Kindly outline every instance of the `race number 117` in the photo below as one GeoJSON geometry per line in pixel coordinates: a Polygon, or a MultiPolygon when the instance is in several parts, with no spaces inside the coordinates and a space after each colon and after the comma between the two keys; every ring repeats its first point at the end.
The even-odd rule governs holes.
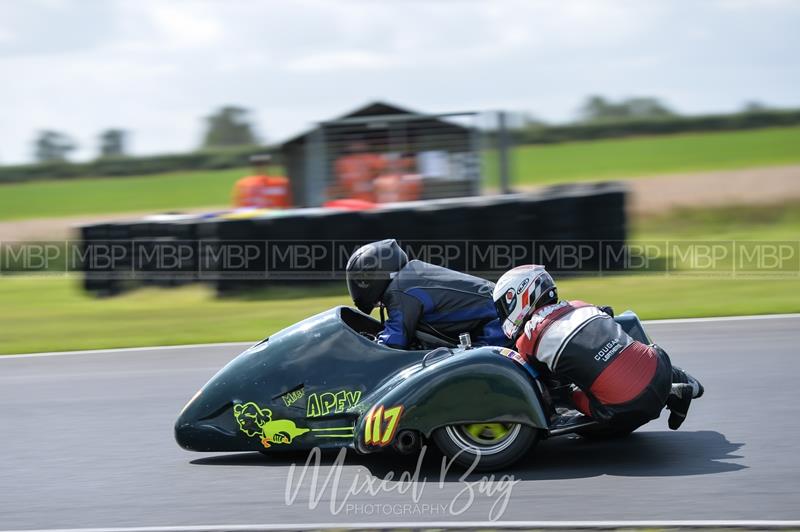
{"type": "Polygon", "coordinates": [[[396,406],[386,409],[381,405],[371,409],[368,413],[366,418],[364,435],[366,444],[380,446],[384,446],[391,442],[397,428],[399,420],[403,410],[403,406],[396,406]]]}

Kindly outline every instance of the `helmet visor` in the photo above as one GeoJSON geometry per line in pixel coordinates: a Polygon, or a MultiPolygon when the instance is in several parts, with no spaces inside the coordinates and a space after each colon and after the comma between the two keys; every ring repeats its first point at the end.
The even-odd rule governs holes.
{"type": "Polygon", "coordinates": [[[495,301],[495,305],[498,316],[501,321],[506,320],[516,307],[517,301],[517,295],[513,288],[509,288],[502,297],[495,301]]]}

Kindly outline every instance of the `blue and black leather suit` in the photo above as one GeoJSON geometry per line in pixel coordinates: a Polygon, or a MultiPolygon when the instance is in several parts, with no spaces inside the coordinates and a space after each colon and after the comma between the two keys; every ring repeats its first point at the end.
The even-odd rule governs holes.
{"type": "Polygon", "coordinates": [[[378,337],[381,342],[394,348],[407,348],[414,339],[416,330],[423,324],[448,337],[456,339],[460,333],[470,332],[474,344],[505,346],[509,343],[502,331],[492,296],[494,284],[483,279],[416,260],[412,260],[394,275],[381,299],[389,314],[383,330],[378,337]]]}

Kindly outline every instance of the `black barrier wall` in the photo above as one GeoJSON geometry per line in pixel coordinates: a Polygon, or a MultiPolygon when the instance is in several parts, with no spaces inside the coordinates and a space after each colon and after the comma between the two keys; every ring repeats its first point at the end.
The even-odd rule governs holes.
{"type": "Polygon", "coordinates": [[[493,280],[515,266],[528,263],[543,264],[556,275],[591,275],[619,269],[624,265],[626,232],[625,189],[618,183],[550,187],[533,193],[400,203],[366,211],[341,211],[326,209],[302,209],[279,212],[268,216],[240,219],[204,218],[89,225],[81,228],[85,290],[100,294],[112,294],[140,285],[178,286],[190,282],[210,282],[222,293],[282,282],[313,282],[342,280],[348,256],[361,244],[385,238],[396,238],[411,257],[493,280]]]}

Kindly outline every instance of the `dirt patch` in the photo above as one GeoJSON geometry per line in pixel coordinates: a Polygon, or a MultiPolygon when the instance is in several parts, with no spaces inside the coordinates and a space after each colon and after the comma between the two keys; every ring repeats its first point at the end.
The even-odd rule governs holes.
{"type": "MultiPolygon", "coordinates": [[[[78,227],[87,224],[140,219],[145,216],[155,214],[151,212],[137,212],[135,213],[116,213],[100,215],[87,215],[52,218],[38,218],[34,219],[0,222],[0,242],[4,241],[9,242],[45,240],[59,240],[74,239],[79,237],[78,227]]],[[[182,213],[197,213],[213,211],[215,207],[204,207],[206,208],[186,209],[179,210],[182,213]]],[[[226,207],[218,207],[223,210],[226,207]]]]}
{"type": "Polygon", "coordinates": [[[676,208],[711,207],[746,204],[751,205],[759,205],[780,203],[800,198],[800,165],[758,168],[741,170],[669,175],[631,180],[627,182],[630,192],[628,207],[629,212],[634,215],[666,212],[676,208]]]}

